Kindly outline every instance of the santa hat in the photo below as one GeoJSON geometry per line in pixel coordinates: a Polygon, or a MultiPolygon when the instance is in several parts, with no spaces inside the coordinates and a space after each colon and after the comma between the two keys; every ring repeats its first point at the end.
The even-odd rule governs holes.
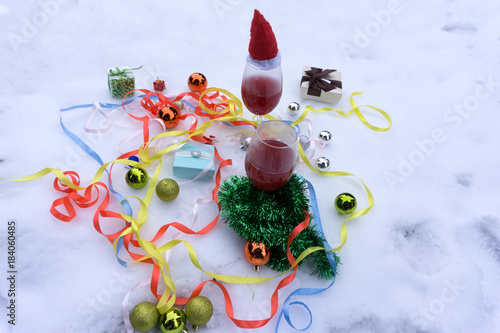
{"type": "Polygon", "coordinates": [[[262,69],[272,69],[279,65],[281,61],[281,57],[278,48],[276,39],[270,24],[258,10],[255,10],[253,19],[251,25],[251,30],[250,28],[251,36],[249,46],[249,52],[248,61],[262,69]]]}

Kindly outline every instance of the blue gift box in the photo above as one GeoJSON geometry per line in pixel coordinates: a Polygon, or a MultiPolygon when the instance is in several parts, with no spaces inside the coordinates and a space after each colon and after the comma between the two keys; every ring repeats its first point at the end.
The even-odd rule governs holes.
{"type": "MultiPolygon", "coordinates": [[[[214,152],[214,147],[211,145],[204,145],[205,149],[193,144],[186,143],[175,153],[174,158],[173,172],[175,177],[190,178],[194,178],[200,174],[208,165],[213,160],[214,152]],[[210,154],[206,149],[210,150],[210,154]]],[[[197,179],[212,179],[215,171],[215,165],[212,165],[208,171],[197,179]]]]}

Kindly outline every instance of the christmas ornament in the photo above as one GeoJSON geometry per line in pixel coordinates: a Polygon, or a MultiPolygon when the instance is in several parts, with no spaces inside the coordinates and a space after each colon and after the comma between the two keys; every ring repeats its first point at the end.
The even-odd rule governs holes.
{"type": "Polygon", "coordinates": [[[164,90],[165,88],[165,81],[161,80],[158,77],[157,79],[153,84],[155,92],[156,91],[160,91],[160,92],[164,90]]]}
{"type": "Polygon", "coordinates": [[[322,172],[327,172],[329,168],[330,164],[330,160],[325,157],[319,157],[316,162],[318,170],[322,172]]]}
{"type": "Polygon", "coordinates": [[[240,148],[242,150],[247,150],[252,138],[247,136],[242,136],[240,140],[241,145],[240,148]]]}
{"type": "Polygon", "coordinates": [[[300,104],[296,102],[291,102],[288,106],[288,113],[293,116],[299,115],[298,114],[300,110],[300,104]]]}
{"type": "Polygon", "coordinates": [[[310,147],[310,143],[309,138],[305,135],[300,135],[299,138],[299,142],[302,147],[302,148],[304,151],[308,149],[310,147]]]}
{"type": "Polygon", "coordinates": [[[264,243],[255,241],[250,243],[251,242],[247,241],[244,247],[244,253],[245,257],[251,264],[255,266],[255,270],[259,272],[259,267],[266,264],[270,258],[270,251],[264,243]]]}
{"type": "Polygon", "coordinates": [[[180,111],[184,109],[184,103],[181,101],[174,101],[173,103],[177,108],[180,111]]]}
{"type": "MultiPolygon", "coordinates": [[[[244,240],[260,240],[264,242],[272,255],[266,265],[271,269],[281,272],[288,270],[290,266],[287,256],[287,240],[294,228],[304,220],[304,211],[311,210],[307,193],[307,182],[302,178],[294,174],[285,186],[278,190],[271,192],[260,191],[253,185],[247,177],[234,176],[222,182],[218,194],[218,199],[221,210],[221,219],[244,240]]],[[[315,229],[314,225],[311,225],[298,234],[290,246],[290,250],[295,258],[308,248],[316,246],[324,246],[324,237],[315,229]]],[[[313,274],[317,274],[319,278],[328,279],[333,279],[335,273],[327,259],[325,251],[315,251],[297,265],[300,269],[305,262],[309,261],[314,268],[313,274]]],[[[335,260],[340,264],[340,258],[333,252],[335,260]]]]}
{"type": "Polygon", "coordinates": [[[151,330],[157,325],[159,317],[159,313],[157,307],[153,303],[147,302],[142,302],[134,307],[130,314],[130,322],[132,326],[136,331],[141,332],[146,332],[151,330]]]}
{"type": "MultiPolygon", "coordinates": [[[[134,162],[139,162],[139,158],[136,156],[131,156],[127,159],[134,162]]],[[[129,169],[131,168],[131,166],[127,164],[125,164],[125,167],[129,169]]]]}
{"type": "Polygon", "coordinates": [[[319,133],[319,138],[324,141],[327,142],[331,140],[332,136],[330,132],[325,130],[319,133]]]}
{"type": "Polygon", "coordinates": [[[180,120],[180,114],[178,110],[174,107],[170,106],[168,106],[158,111],[158,115],[163,121],[167,129],[171,129],[178,125],[178,124],[180,120]]]}
{"type": "Polygon", "coordinates": [[[131,187],[131,188],[138,189],[145,187],[148,182],[149,177],[147,172],[144,169],[136,167],[132,167],[127,173],[125,178],[126,178],[127,185],[131,187]]]}
{"type": "Polygon", "coordinates": [[[193,331],[196,332],[200,326],[205,324],[209,321],[212,316],[213,312],[213,308],[212,304],[209,299],[203,296],[196,296],[189,301],[186,306],[186,316],[188,320],[192,323],[193,327],[193,331]]]}
{"type": "Polygon", "coordinates": [[[161,315],[158,322],[160,329],[163,333],[179,333],[183,332],[186,322],[186,316],[184,312],[180,308],[176,307],[172,307],[172,308],[168,310],[165,314],[161,315]]]}
{"type": "Polygon", "coordinates": [[[166,178],[157,183],[156,188],[156,193],[159,198],[164,201],[172,201],[178,196],[180,189],[178,184],[175,180],[168,178],[166,178]]]}
{"type": "Polygon", "coordinates": [[[208,83],[206,78],[204,74],[198,73],[195,73],[191,74],[188,80],[188,85],[190,90],[194,92],[200,92],[206,89],[208,83]]]}
{"type": "Polygon", "coordinates": [[[342,215],[348,215],[353,213],[356,209],[357,205],[357,201],[355,197],[351,194],[349,193],[341,193],[336,197],[335,202],[335,207],[338,213],[342,215]]]}

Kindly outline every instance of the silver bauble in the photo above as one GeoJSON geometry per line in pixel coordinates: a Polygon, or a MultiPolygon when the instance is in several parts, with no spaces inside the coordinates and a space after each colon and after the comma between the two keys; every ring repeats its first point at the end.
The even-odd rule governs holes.
{"type": "Polygon", "coordinates": [[[319,133],[319,138],[324,141],[327,142],[331,140],[332,136],[330,132],[325,130],[319,133]]]}
{"type": "Polygon", "coordinates": [[[319,157],[316,162],[317,167],[319,171],[323,172],[327,172],[330,166],[330,162],[328,158],[324,157],[319,157]]]}
{"type": "Polygon", "coordinates": [[[300,109],[300,104],[296,102],[291,102],[288,106],[288,113],[293,116],[297,115],[299,113],[300,109]]]}

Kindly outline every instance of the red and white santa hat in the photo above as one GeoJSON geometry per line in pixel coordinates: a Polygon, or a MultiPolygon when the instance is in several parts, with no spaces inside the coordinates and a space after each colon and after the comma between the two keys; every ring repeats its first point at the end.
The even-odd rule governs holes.
{"type": "Polygon", "coordinates": [[[269,70],[278,66],[281,61],[281,56],[277,44],[276,38],[270,24],[258,10],[255,10],[250,30],[251,34],[249,46],[249,55],[246,59],[255,66],[261,69],[269,70]]]}

